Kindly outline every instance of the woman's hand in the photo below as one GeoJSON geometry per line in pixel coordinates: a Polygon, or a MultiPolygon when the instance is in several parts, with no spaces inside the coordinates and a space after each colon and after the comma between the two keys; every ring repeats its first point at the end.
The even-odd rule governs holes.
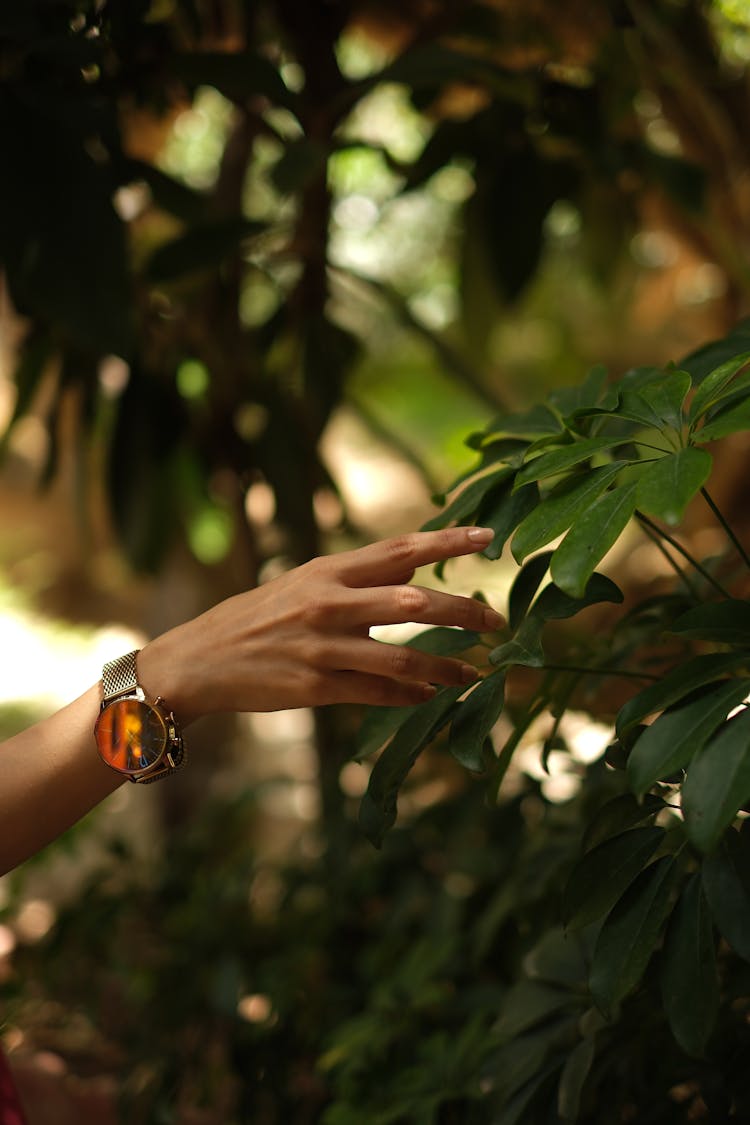
{"type": "Polygon", "coordinates": [[[474,681],[475,669],[459,661],[369,639],[371,626],[414,621],[431,625],[456,626],[478,631],[495,631],[504,622],[498,613],[478,601],[408,584],[418,566],[482,550],[492,539],[492,530],[480,528],[456,528],[428,533],[414,533],[355,550],[313,560],[256,589],[231,598],[149,643],[138,656],[139,678],[149,696],[161,695],[184,724],[206,713],[221,711],[264,711],[342,702],[395,705],[416,704],[435,694],[433,684],[456,685],[474,681]]]}

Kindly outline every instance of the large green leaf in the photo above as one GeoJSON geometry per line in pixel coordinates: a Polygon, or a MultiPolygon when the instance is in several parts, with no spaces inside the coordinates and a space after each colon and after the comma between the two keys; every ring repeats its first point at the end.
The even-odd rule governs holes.
{"type": "Polygon", "coordinates": [[[635,511],[638,486],[636,482],[611,490],[595,500],[581,518],[577,519],[553,555],[551,570],[552,577],[560,588],[573,597],[583,597],[588,582],[596,566],[617,540],[635,511]]]}
{"type": "Polygon", "coordinates": [[[673,912],[667,929],[661,966],[661,984],[665,1011],[676,1040],[689,1055],[702,1056],[714,1026],[718,1010],[719,994],[713,926],[703,891],[700,873],[695,873],[687,883],[673,912]]]}
{"type": "Polygon", "coordinates": [[[484,743],[501,714],[504,706],[505,675],[501,672],[488,675],[458,707],[451,724],[448,746],[449,751],[458,762],[469,770],[480,772],[484,769],[484,743]]]}
{"type": "Polygon", "coordinates": [[[616,729],[620,739],[632,727],[654,712],[663,710],[680,700],[699,687],[719,679],[726,673],[750,660],[750,651],[743,653],[728,653],[704,654],[693,658],[673,669],[657,682],[646,687],[621,708],[616,719],[616,729]]]}
{"type": "Polygon", "coordinates": [[[735,375],[750,362],[750,352],[746,351],[721,364],[703,379],[696,391],[690,404],[689,417],[691,424],[701,417],[720,398],[727,388],[731,389],[731,385],[735,375]]]}
{"type": "Polygon", "coordinates": [[[682,406],[691,386],[691,377],[686,371],[674,371],[636,390],[625,390],[621,396],[617,414],[661,431],[666,427],[679,430],[682,424],[682,406]]]}
{"type": "Polygon", "coordinates": [[[386,832],[395,822],[397,811],[397,798],[400,787],[422,751],[447,721],[465,687],[445,688],[432,699],[419,707],[400,727],[392,740],[379,757],[371,773],[367,790],[360,805],[359,822],[361,829],[376,847],[380,847],[386,832]]]}
{"type": "Polygon", "coordinates": [[[397,707],[370,707],[366,711],[355,741],[353,757],[360,762],[381,748],[409,718],[419,710],[419,705],[397,707]]]}
{"type": "Polygon", "coordinates": [[[671,525],[676,525],[682,520],[686,506],[706,481],[712,469],[712,458],[706,451],[689,447],[659,459],[645,469],[638,482],[637,497],[637,506],[645,512],[671,525]]]}
{"type": "Polygon", "coordinates": [[[580,928],[607,914],[644,867],[664,837],[664,829],[655,827],[631,828],[599,844],[586,853],[573,869],[566,885],[563,900],[563,919],[569,928],[580,928]]]}
{"type": "Polygon", "coordinates": [[[523,520],[516,532],[512,542],[512,554],[519,563],[529,554],[544,546],[568,529],[577,518],[585,513],[589,506],[612,482],[624,466],[625,462],[615,462],[611,465],[592,470],[581,477],[565,483],[563,487],[557,489],[523,520]]]}
{"type": "Polygon", "coordinates": [[[562,590],[554,583],[547,584],[531,607],[530,613],[545,620],[558,620],[571,617],[589,606],[606,602],[621,603],[624,597],[623,593],[612,580],[601,574],[595,573],[589,579],[580,596],[572,596],[562,590]]]}
{"type": "Polygon", "coordinates": [[[421,530],[428,531],[442,528],[455,521],[461,521],[471,517],[476,513],[484,498],[500,484],[512,475],[512,469],[506,466],[484,474],[469,483],[452,501],[445,509],[425,523],[421,530]]]}
{"type": "Polygon", "coordinates": [[[645,729],[636,742],[628,758],[627,771],[630,784],[636,794],[643,794],[654,784],[686,766],[703,747],[716,729],[750,692],[750,679],[732,679],[712,686],[709,690],[701,692],[698,697],[667,710],[645,729]]]}
{"type": "Polygon", "coordinates": [[[463,652],[479,643],[481,635],[473,631],[457,628],[439,626],[428,629],[416,635],[407,642],[409,647],[414,648],[421,652],[450,656],[463,652]]]}
{"type": "Polygon", "coordinates": [[[750,319],[745,319],[737,324],[728,335],[701,347],[680,361],[680,367],[691,374],[694,385],[699,385],[719,366],[750,350],[750,319]]]}
{"type": "Polygon", "coordinates": [[[547,572],[552,552],[541,552],[527,561],[517,574],[510,589],[508,603],[508,626],[513,630],[517,629],[525,616],[538,589],[547,572]]]}
{"type": "Polygon", "coordinates": [[[590,1072],[595,1057],[596,1045],[594,1036],[588,1036],[579,1042],[568,1055],[562,1069],[558,1089],[557,1108],[560,1118],[565,1122],[576,1122],[579,1118],[581,1096],[585,1082],[590,1072]]]}
{"type": "Polygon", "coordinates": [[[515,486],[517,488],[529,483],[560,474],[588,460],[598,453],[624,442],[623,437],[602,437],[584,439],[545,453],[526,462],[516,475],[515,486]]]}
{"type": "Polygon", "coordinates": [[[536,668],[543,666],[545,658],[541,642],[541,635],[543,627],[543,620],[533,617],[529,617],[524,620],[515,636],[509,641],[498,646],[490,652],[489,659],[492,664],[498,667],[506,667],[512,665],[517,665],[536,668]]]}
{"type": "Polygon", "coordinates": [[[737,404],[731,405],[715,414],[703,427],[694,432],[693,441],[697,443],[703,443],[716,440],[734,433],[750,429],[750,399],[744,399],[737,404]]]}
{"type": "Polygon", "coordinates": [[[678,617],[671,625],[669,631],[691,638],[725,644],[750,646],[750,603],[743,599],[729,598],[720,602],[697,606],[678,617]]]}
{"type": "Polygon", "coordinates": [[[711,855],[705,858],[702,867],[702,876],[704,889],[714,921],[722,935],[743,959],[750,962],[750,833],[730,830],[724,836],[718,849],[711,855]]]}
{"type": "Polygon", "coordinates": [[[688,835],[694,845],[702,851],[709,852],[716,846],[724,830],[729,826],[737,812],[750,797],[750,710],[746,709],[727,723],[691,764],[683,787],[682,801],[688,835]]]}
{"type": "Polygon", "coordinates": [[[539,503],[539,492],[536,483],[528,485],[517,491],[513,491],[511,480],[495,489],[485,497],[477,516],[477,523],[493,530],[495,534],[493,539],[482,555],[489,559],[499,558],[509,537],[522,521],[539,503]]]}
{"type": "Polygon", "coordinates": [[[641,872],[607,917],[599,933],[593,955],[589,981],[592,994],[599,1007],[607,1013],[636,987],[645,971],[671,906],[671,893],[677,876],[677,868],[672,856],[663,856],[641,872]]]}
{"type": "Polygon", "coordinates": [[[641,824],[654,816],[664,808],[665,803],[661,798],[647,794],[643,801],[636,801],[632,794],[624,793],[603,804],[586,828],[583,840],[583,850],[587,851],[611,837],[641,824]]]}
{"type": "Polygon", "coordinates": [[[538,404],[524,412],[502,415],[494,419],[487,431],[481,437],[481,448],[501,439],[510,438],[521,438],[531,441],[541,437],[552,435],[563,435],[565,428],[559,416],[545,404],[538,404]]]}

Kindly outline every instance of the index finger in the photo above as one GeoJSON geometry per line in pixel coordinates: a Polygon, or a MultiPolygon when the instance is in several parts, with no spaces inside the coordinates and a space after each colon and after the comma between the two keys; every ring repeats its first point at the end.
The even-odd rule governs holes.
{"type": "Polygon", "coordinates": [[[389,584],[401,576],[423,565],[481,551],[491,542],[494,534],[493,529],[478,527],[458,527],[430,532],[416,532],[381,541],[357,550],[343,553],[336,557],[336,566],[342,580],[347,584],[354,587],[389,584]]]}

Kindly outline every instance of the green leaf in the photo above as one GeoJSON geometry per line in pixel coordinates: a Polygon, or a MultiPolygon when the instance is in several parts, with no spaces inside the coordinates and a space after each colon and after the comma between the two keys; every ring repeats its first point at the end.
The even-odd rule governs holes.
{"type": "Polygon", "coordinates": [[[722,935],[738,955],[750,963],[750,834],[730,830],[724,836],[718,849],[711,855],[705,858],[702,867],[703,887],[715,922],[722,935]]]}
{"type": "Polygon", "coordinates": [[[509,592],[508,615],[508,623],[511,630],[516,630],[525,616],[532,601],[539,587],[547,572],[553,552],[542,552],[530,559],[521,569],[516,576],[509,592]]]}
{"type": "Polygon", "coordinates": [[[693,658],[673,669],[657,682],[646,687],[621,708],[616,718],[616,730],[620,739],[633,726],[654,712],[663,710],[703,685],[720,679],[725,673],[750,660],[750,653],[735,653],[704,654],[693,658]]]}
{"type": "Polygon", "coordinates": [[[538,1024],[545,1022],[552,1016],[575,1003],[577,998],[568,990],[521,978],[514,983],[502,999],[499,1019],[493,1028],[493,1034],[501,1042],[510,1042],[538,1024]]]}
{"type": "Polygon", "coordinates": [[[694,760],[689,769],[683,786],[682,801],[688,835],[692,843],[701,851],[710,852],[717,844],[723,832],[731,823],[737,812],[750,797],[750,710],[746,709],[741,714],[728,721],[718,734],[694,760]]]}
{"type": "Polygon", "coordinates": [[[671,906],[671,892],[677,876],[677,867],[672,857],[664,856],[642,871],[607,917],[599,933],[593,955],[589,981],[592,994],[601,1011],[608,1013],[637,986],[650,959],[671,906]]]}
{"type": "Polygon", "coordinates": [[[617,415],[642,423],[647,426],[662,430],[666,427],[680,431],[683,422],[682,407],[685,399],[691,387],[691,376],[685,371],[672,371],[661,378],[633,391],[627,390],[621,394],[617,415]]]}
{"type": "Polygon", "coordinates": [[[409,639],[407,646],[422,652],[449,656],[463,652],[479,643],[481,635],[471,630],[439,626],[426,630],[409,639]]]}
{"type": "Polygon", "coordinates": [[[631,518],[636,506],[637,482],[631,483],[612,490],[599,497],[573,525],[555,552],[551,564],[551,574],[557,585],[572,597],[583,597],[590,577],[596,566],[617,540],[631,518]]]}
{"type": "Polygon", "coordinates": [[[674,1037],[686,1053],[695,1056],[702,1056],[716,1021],[719,1002],[719,994],[713,926],[703,891],[700,873],[695,873],[688,882],[680,897],[672,915],[667,929],[661,966],[661,983],[664,1008],[674,1037]]]}
{"type": "Polygon", "coordinates": [[[750,352],[743,352],[720,365],[704,378],[694,395],[691,403],[688,416],[691,424],[700,418],[718,400],[740,370],[750,363],[750,352]]]}
{"type": "Polygon", "coordinates": [[[514,638],[492,650],[489,656],[489,662],[498,667],[506,667],[512,665],[518,665],[530,667],[542,667],[545,659],[541,643],[541,634],[544,623],[539,619],[531,617],[524,620],[514,638]]]}
{"type": "Polygon", "coordinates": [[[519,563],[529,554],[541,548],[568,529],[578,516],[584,514],[588,507],[612,482],[624,466],[625,462],[615,462],[611,465],[594,469],[554,490],[519,526],[512,541],[512,554],[519,563]]]}
{"type": "Polygon", "coordinates": [[[688,447],[658,460],[646,468],[638,481],[637,498],[637,507],[670,525],[675,525],[681,521],[688,503],[700,489],[710,474],[712,466],[712,458],[706,451],[688,447]]]}
{"type": "Polygon", "coordinates": [[[592,1067],[595,1056],[596,1046],[594,1037],[590,1036],[581,1040],[567,1057],[562,1070],[558,1087],[557,1108],[560,1118],[566,1122],[575,1122],[579,1119],[581,1097],[584,1085],[592,1067]]]}
{"type": "Polygon", "coordinates": [[[561,435],[566,431],[558,415],[546,405],[538,404],[526,411],[500,416],[493,421],[482,439],[482,447],[503,438],[522,438],[530,441],[549,435],[561,435]]]}
{"type": "Polygon", "coordinates": [[[620,444],[627,440],[620,437],[601,437],[581,440],[567,446],[544,453],[526,462],[516,475],[515,486],[517,488],[529,483],[562,473],[588,460],[596,454],[620,444]]]}
{"type": "Polygon", "coordinates": [[[495,534],[490,544],[482,553],[487,559],[496,559],[500,557],[508,538],[521,522],[539,504],[539,492],[536,483],[525,486],[517,491],[513,491],[512,484],[509,480],[506,485],[493,491],[484,501],[477,517],[477,523],[481,526],[492,528],[495,534]]]}
{"type": "Polygon", "coordinates": [[[730,406],[714,415],[704,426],[694,432],[692,440],[696,443],[700,444],[716,440],[737,432],[743,431],[750,428],[750,399],[744,399],[740,403],[730,406]]]}
{"type": "Polygon", "coordinates": [[[580,597],[572,597],[554,584],[547,585],[531,607],[531,614],[546,620],[570,618],[588,606],[605,602],[622,603],[624,595],[617,585],[604,575],[596,573],[589,578],[580,597]]]}
{"type": "Polygon", "coordinates": [[[420,705],[397,707],[369,707],[366,711],[355,740],[354,760],[361,761],[380,749],[410,717],[418,711],[420,705]]]}
{"type": "Polygon", "coordinates": [[[624,793],[607,802],[598,811],[585,830],[583,841],[583,850],[587,851],[611,837],[636,826],[653,817],[666,806],[661,798],[648,794],[642,802],[636,801],[632,794],[624,793]]]}
{"type": "Polygon", "coordinates": [[[694,385],[700,384],[719,366],[734,359],[741,353],[747,352],[750,348],[750,317],[736,324],[729,335],[708,343],[681,360],[680,367],[690,372],[694,385]]]}
{"type": "Polygon", "coordinates": [[[670,625],[669,632],[696,639],[731,645],[743,645],[750,648],[750,603],[743,599],[728,598],[720,602],[696,606],[680,616],[670,625]]]}
{"type": "Polygon", "coordinates": [[[654,784],[686,766],[703,747],[719,725],[725,721],[728,715],[750,692],[750,680],[733,680],[714,685],[707,691],[702,691],[698,697],[667,710],[645,729],[636,742],[628,758],[627,771],[630,785],[636,794],[643,794],[654,784]]]}
{"type": "Polygon", "coordinates": [[[359,814],[359,824],[364,833],[376,847],[380,848],[386,831],[395,823],[397,812],[397,800],[399,789],[422,751],[446,723],[459,697],[465,691],[465,687],[445,688],[428,702],[421,705],[398,729],[394,737],[379,757],[371,773],[367,790],[362,799],[359,814]]]}
{"type": "Polygon", "coordinates": [[[465,700],[459,704],[451,724],[448,746],[449,751],[456,760],[467,769],[481,773],[485,767],[483,748],[485,741],[501,714],[504,706],[505,677],[503,673],[493,673],[484,678],[465,700]]]}
{"type": "Polygon", "coordinates": [[[663,828],[644,827],[630,829],[606,840],[586,853],[573,869],[566,885],[563,898],[563,919],[568,928],[580,928],[596,920],[609,912],[643,868],[665,836],[663,828]]]}
{"type": "Polygon", "coordinates": [[[461,521],[473,517],[487,494],[513,474],[508,466],[503,466],[476,479],[466,486],[452,501],[449,506],[422,526],[421,531],[429,531],[442,528],[455,521],[461,521]]]}

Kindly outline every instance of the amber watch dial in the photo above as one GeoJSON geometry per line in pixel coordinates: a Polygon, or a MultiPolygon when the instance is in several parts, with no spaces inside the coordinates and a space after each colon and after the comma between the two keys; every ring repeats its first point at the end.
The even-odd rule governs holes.
{"type": "Polygon", "coordinates": [[[96,739],[100,755],[109,766],[125,774],[138,774],[157,764],[166,749],[168,737],[165,721],[157,711],[147,703],[134,698],[125,698],[108,704],[100,715],[95,728],[96,739]]]}

